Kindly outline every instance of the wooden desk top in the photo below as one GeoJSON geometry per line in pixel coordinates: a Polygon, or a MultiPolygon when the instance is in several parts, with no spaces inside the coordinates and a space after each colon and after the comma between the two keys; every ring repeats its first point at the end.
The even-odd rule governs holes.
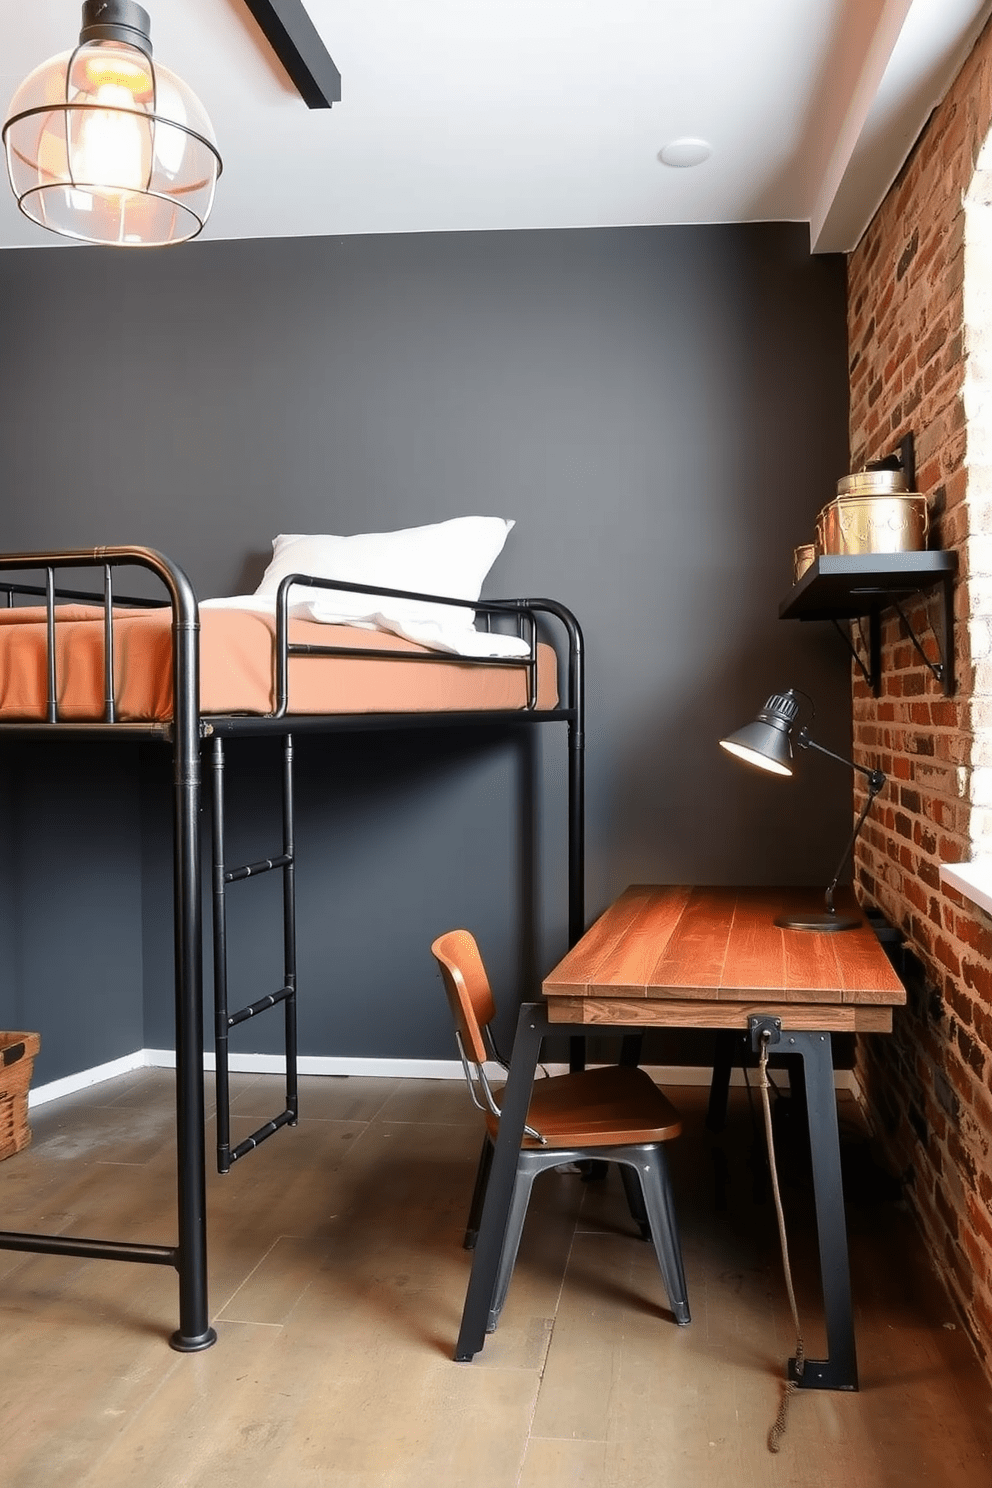
{"type": "MultiPolygon", "coordinates": [[[[569,952],[543,983],[551,1022],[647,1024],[655,1026],[746,1027],[749,1012],[771,1011],[782,1016],[785,1027],[839,1031],[889,1031],[892,1007],[906,1003],[906,992],[870,926],[828,933],[780,929],[773,924],[777,914],[823,908],[821,889],[704,887],[638,885],[627,889],[569,952]]],[[[837,893],[838,910],[851,911],[857,908],[850,891],[837,893]]]]}

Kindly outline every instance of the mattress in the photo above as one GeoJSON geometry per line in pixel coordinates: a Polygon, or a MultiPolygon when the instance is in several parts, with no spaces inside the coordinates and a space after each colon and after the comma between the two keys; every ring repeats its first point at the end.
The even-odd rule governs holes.
{"type": "MultiPolygon", "coordinates": [[[[486,664],[455,658],[424,660],[438,654],[391,634],[301,620],[290,621],[291,642],[360,648],[359,657],[291,657],[289,663],[289,712],[296,715],[495,710],[519,710],[527,706],[527,669],[521,665],[486,664]],[[403,661],[375,655],[383,651],[403,654],[403,661]]],[[[240,609],[203,608],[200,615],[200,706],[202,714],[269,714],[276,708],[274,671],[275,623],[271,615],[240,609]]],[[[115,696],[118,720],[135,722],[168,720],[172,711],[172,614],[169,608],[114,611],[115,696]]],[[[104,709],[104,615],[99,606],[61,605],[56,607],[56,671],[59,718],[64,721],[99,721],[104,709]]],[[[0,721],[43,719],[47,711],[47,627],[44,607],[0,609],[0,721]]],[[[557,706],[556,659],[553,648],[542,643],[538,649],[538,706],[543,709],[557,706]]]]}

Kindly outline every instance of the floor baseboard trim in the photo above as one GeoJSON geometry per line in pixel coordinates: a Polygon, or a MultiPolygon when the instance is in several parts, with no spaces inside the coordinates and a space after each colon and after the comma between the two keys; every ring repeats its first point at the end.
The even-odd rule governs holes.
{"type": "MultiPolygon", "coordinates": [[[[300,1075],[405,1079],[461,1080],[464,1075],[458,1060],[396,1059],[359,1057],[299,1056],[298,1067],[300,1075]]],[[[141,1068],[175,1068],[175,1054],[173,1050],[141,1049],[129,1055],[45,1084],[29,1091],[29,1107],[33,1108],[141,1068]]],[[[712,1072],[708,1066],[667,1066],[645,1066],[656,1081],[665,1086],[709,1086],[712,1072]]],[[[230,1057],[230,1070],[237,1073],[282,1074],[284,1067],[283,1056],[272,1054],[237,1054],[230,1057]]],[[[854,1070],[835,1070],[834,1076],[835,1089],[850,1091],[856,1098],[860,1098],[860,1088],[854,1070]]],[[[732,1070],[731,1085],[737,1087],[745,1084],[742,1069],[732,1070]]],[[[204,1070],[212,1073],[215,1068],[215,1055],[204,1053],[204,1070]]],[[[564,1073],[568,1066],[548,1063],[543,1066],[550,1074],[564,1073]]],[[[774,1076],[780,1084],[788,1085],[787,1072],[779,1070],[774,1076]]]]}
{"type": "Polygon", "coordinates": [[[29,1108],[33,1108],[146,1066],[145,1051],[140,1049],[129,1055],[53,1081],[29,1090],[28,1099],[29,1108]]]}
{"type": "MultiPolygon", "coordinates": [[[[358,1057],[314,1056],[300,1055],[297,1061],[298,1073],[302,1075],[383,1077],[392,1078],[461,1079],[463,1075],[460,1063],[454,1060],[410,1060],[358,1057]]],[[[232,1073],[282,1074],[285,1068],[283,1055],[243,1053],[229,1057],[229,1067],[232,1073]]],[[[143,1050],[147,1067],[175,1068],[175,1056],[172,1050],[143,1050]]],[[[214,1053],[204,1053],[204,1071],[213,1072],[216,1066],[214,1053]]]]}

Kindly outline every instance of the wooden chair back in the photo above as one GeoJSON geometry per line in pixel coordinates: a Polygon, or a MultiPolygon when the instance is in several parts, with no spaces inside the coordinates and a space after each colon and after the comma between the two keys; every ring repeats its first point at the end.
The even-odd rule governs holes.
{"type": "Polygon", "coordinates": [[[466,1057],[482,1066],[490,1056],[482,1032],[495,1017],[495,1006],[487,974],[474,936],[468,930],[456,929],[443,934],[432,943],[431,950],[439,964],[445,989],[466,1057]]]}

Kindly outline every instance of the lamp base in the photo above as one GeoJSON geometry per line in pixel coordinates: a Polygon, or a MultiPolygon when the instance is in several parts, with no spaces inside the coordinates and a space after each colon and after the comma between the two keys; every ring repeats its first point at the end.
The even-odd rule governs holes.
{"type": "Polygon", "coordinates": [[[833,932],[858,928],[864,923],[862,919],[823,912],[812,912],[805,915],[780,916],[775,919],[774,924],[778,927],[806,931],[833,932]]]}

